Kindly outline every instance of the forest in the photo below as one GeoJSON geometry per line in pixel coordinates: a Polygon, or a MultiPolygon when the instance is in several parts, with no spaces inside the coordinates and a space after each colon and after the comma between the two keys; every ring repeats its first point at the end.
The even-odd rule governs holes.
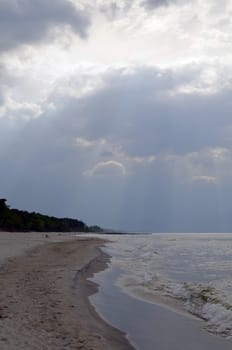
{"type": "Polygon", "coordinates": [[[12,209],[6,204],[7,200],[2,198],[0,201],[0,231],[13,231],[26,232],[30,231],[47,232],[93,232],[92,228],[87,226],[84,222],[76,219],[64,218],[59,218],[38,213],[34,212],[30,212],[16,209],[12,209]]]}

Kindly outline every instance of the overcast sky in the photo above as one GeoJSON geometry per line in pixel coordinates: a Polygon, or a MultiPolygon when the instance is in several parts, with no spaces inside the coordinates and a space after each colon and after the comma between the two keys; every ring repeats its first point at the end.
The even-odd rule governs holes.
{"type": "Polygon", "coordinates": [[[123,230],[161,232],[232,232],[232,0],[52,0],[0,0],[0,197],[6,197],[10,206],[63,217],[67,216],[82,219],[87,223],[123,230]]]}

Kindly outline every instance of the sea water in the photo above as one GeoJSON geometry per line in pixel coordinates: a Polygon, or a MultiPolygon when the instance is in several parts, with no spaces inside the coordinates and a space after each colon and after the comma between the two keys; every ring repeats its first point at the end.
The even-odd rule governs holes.
{"type": "MultiPolygon", "coordinates": [[[[114,286],[108,293],[115,293],[114,298],[123,298],[122,294],[136,298],[141,301],[156,305],[156,316],[158,304],[167,310],[159,313],[163,315],[171,310],[179,313],[181,318],[194,315],[203,320],[201,327],[207,329],[208,332],[216,334],[221,339],[226,338],[225,349],[228,345],[228,342],[232,344],[232,234],[155,234],[151,235],[110,235],[111,242],[106,244],[105,250],[111,257],[111,265],[107,275],[96,276],[96,282],[100,277],[103,288],[100,293],[104,293],[104,286],[114,286]]],[[[99,297],[94,301],[103,311],[104,307],[99,301],[99,297]]],[[[111,322],[117,326],[117,320],[111,322]]],[[[137,301],[135,308],[140,307],[137,301]]],[[[168,313],[167,321],[171,317],[168,313]]],[[[115,318],[120,319],[120,314],[115,318]]]]}

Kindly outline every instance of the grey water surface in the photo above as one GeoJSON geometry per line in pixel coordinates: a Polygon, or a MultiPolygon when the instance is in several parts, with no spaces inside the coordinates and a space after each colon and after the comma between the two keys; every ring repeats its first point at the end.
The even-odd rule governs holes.
{"type": "Polygon", "coordinates": [[[209,333],[203,328],[205,323],[201,320],[195,320],[164,307],[137,299],[128,295],[119,288],[115,283],[121,272],[118,268],[110,267],[110,268],[95,275],[92,281],[96,282],[99,286],[99,290],[95,295],[91,296],[91,302],[95,307],[98,313],[108,322],[114,326],[127,333],[128,338],[135,347],[139,350],[232,350],[232,342],[224,338],[209,333]]]}

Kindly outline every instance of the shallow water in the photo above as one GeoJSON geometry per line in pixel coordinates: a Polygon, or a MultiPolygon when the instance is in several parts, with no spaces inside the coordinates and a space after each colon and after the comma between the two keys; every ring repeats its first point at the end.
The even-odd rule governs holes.
{"type": "MultiPolygon", "coordinates": [[[[99,280],[103,289],[94,298],[104,297],[106,290],[111,294],[117,292],[114,296],[118,301],[117,308],[123,302],[123,309],[128,302],[129,306],[132,300],[124,298],[133,296],[145,302],[151,301],[156,305],[148,307],[155,307],[156,311],[153,315],[158,313],[158,303],[168,301],[169,308],[195,315],[205,320],[197,329],[199,334],[199,329],[211,339],[211,335],[202,329],[207,328],[209,332],[219,335],[224,343],[225,338],[230,339],[229,343],[231,349],[232,341],[232,278],[231,274],[232,268],[232,234],[156,234],[154,235],[130,235],[110,236],[111,243],[107,244],[104,250],[112,256],[111,270],[96,276],[97,280],[106,273],[108,277],[99,280]],[[116,275],[115,271],[120,269],[121,273],[116,275]],[[114,285],[113,290],[110,286],[114,285]]],[[[169,320],[175,316],[170,316],[174,312],[165,309],[162,315],[167,313],[169,318],[164,321],[169,325],[169,320]]],[[[99,308],[104,310],[104,302],[98,302],[99,308]]],[[[129,320],[126,316],[119,316],[118,320],[123,319],[129,320]]],[[[178,315],[178,325],[183,315],[178,315]]],[[[172,330],[167,328],[166,333],[171,334],[172,330]]],[[[112,312],[110,305],[108,319],[112,312]]],[[[138,309],[138,303],[133,308],[138,309]]],[[[151,317],[143,315],[144,319],[151,317]]],[[[186,334],[193,334],[186,330],[186,334]]],[[[136,314],[131,319],[136,319],[136,314]]],[[[190,324],[194,320],[189,320],[190,324]]]]}
{"type": "Polygon", "coordinates": [[[208,333],[202,329],[203,321],[194,320],[163,307],[145,302],[132,297],[124,293],[115,283],[122,272],[116,268],[111,268],[96,275],[93,280],[99,284],[99,292],[91,297],[91,301],[103,318],[114,326],[126,332],[131,343],[139,350],[170,350],[168,349],[177,350],[204,350],[208,349],[213,350],[231,350],[231,342],[208,333]]]}
{"type": "Polygon", "coordinates": [[[182,308],[198,316],[207,320],[207,327],[211,332],[218,333],[226,337],[232,337],[232,279],[231,275],[232,267],[232,234],[163,234],[157,235],[125,235],[109,237],[114,242],[107,244],[105,249],[112,257],[112,266],[120,268],[123,272],[116,283],[127,293],[141,298],[147,300],[148,294],[150,299],[157,300],[157,295],[164,296],[168,296],[172,299],[179,299],[182,304],[182,308]]]}

